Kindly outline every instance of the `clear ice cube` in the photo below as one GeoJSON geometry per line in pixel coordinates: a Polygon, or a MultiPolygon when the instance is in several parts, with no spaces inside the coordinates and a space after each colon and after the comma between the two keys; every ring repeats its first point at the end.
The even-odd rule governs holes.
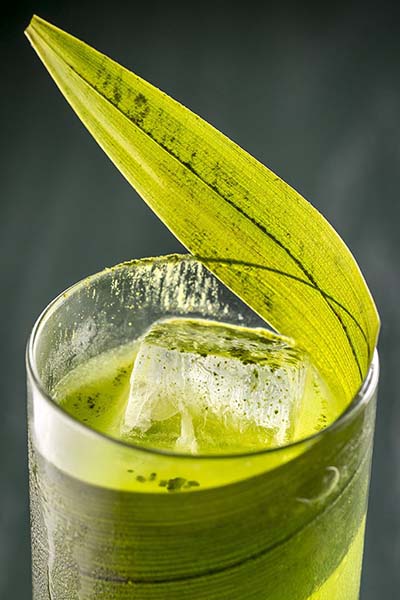
{"type": "Polygon", "coordinates": [[[296,347],[293,341],[263,329],[250,329],[202,320],[177,318],[155,323],[141,339],[130,379],[130,392],[122,426],[122,433],[146,432],[156,423],[178,416],[180,420],[180,433],[175,442],[176,449],[195,453],[199,451],[198,433],[207,429],[207,420],[212,420],[239,433],[255,427],[264,431],[269,445],[281,445],[293,439],[294,431],[299,414],[309,362],[306,354],[296,347]]]}

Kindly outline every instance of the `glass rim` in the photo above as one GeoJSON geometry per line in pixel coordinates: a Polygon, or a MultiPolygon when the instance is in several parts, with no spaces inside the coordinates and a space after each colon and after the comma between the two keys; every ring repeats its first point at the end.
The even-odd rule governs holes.
{"type": "Polygon", "coordinates": [[[92,282],[110,272],[132,267],[138,264],[142,265],[146,263],[152,264],[156,262],[189,261],[199,262],[195,256],[183,254],[168,254],[154,257],[147,257],[125,261],[111,267],[107,267],[100,271],[79,280],[57,295],[42,311],[35,322],[28,339],[26,347],[26,365],[28,374],[37,390],[48,405],[70,423],[82,430],[82,433],[92,435],[112,444],[116,444],[130,451],[138,451],[173,458],[200,460],[231,459],[249,458],[275,454],[297,448],[304,444],[316,442],[345,424],[363,406],[369,402],[377,387],[379,376],[379,357],[376,347],[366,376],[352,400],[333,422],[326,427],[310,435],[283,445],[242,452],[222,454],[193,454],[177,452],[130,443],[94,429],[74,417],[54,400],[43,384],[39,375],[34,357],[35,346],[42,327],[55,308],[68,299],[69,295],[87,283],[92,282]]]}

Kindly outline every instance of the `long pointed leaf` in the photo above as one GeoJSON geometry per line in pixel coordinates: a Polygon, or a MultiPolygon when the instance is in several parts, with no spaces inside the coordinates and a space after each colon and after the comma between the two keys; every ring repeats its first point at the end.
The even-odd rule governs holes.
{"type": "Polygon", "coordinates": [[[210,125],[167,95],[99,52],[38,17],[34,17],[26,32],[33,46],[65,97],[89,130],[117,167],[157,214],[189,250],[201,258],[208,268],[277,330],[296,339],[307,351],[334,391],[348,401],[354,395],[366,374],[377,339],[379,320],[373,301],[355,260],[341,239],[323,217],[303,198],[275,174],[210,125]]]}

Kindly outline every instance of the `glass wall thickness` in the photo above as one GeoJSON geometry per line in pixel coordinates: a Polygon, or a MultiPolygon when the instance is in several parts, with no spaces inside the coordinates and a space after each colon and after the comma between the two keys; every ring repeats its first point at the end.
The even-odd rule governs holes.
{"type": "Polygon", "coordinates": [[[362,388],[344,414],[331,426],[306,440],[278,449],[231,456],[189,456],[134,447],[96,432],[73,419],[52,399],[55,386],[67,373],[96,355],[136,339],[157,319],[168,316],[202,317],[249,326],[263,326],[263,322],[192,258],[175,256],[129,262],[85,279],[57,298],[44,312],[34,327],[27,350],[30,482],[34,600],[183,600],[358,600],[373,435],[378,371],[377,355],[362,388]],[[172,492],[158,485],[159,481],[179,478],[200,483],[198,487],[172,492]]]}

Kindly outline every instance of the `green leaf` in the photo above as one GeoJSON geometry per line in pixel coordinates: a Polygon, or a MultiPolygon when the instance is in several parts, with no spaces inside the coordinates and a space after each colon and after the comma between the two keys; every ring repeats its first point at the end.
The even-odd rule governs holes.
{"type": "Polygon", "coordinates": [[[292,337],[310,353],[312,359],[335,393],[348,402],[357,391],[367,372],[377,340],[379,320],[372,298],[353,256],[328,222],[297,192],[266,167],[202,119],[155,87],[77,39],[35,16],[26,32],[33,46],[65,97],[97,141],[121,172],[182,243],[229,287],[278,331],[292,337]]]}

